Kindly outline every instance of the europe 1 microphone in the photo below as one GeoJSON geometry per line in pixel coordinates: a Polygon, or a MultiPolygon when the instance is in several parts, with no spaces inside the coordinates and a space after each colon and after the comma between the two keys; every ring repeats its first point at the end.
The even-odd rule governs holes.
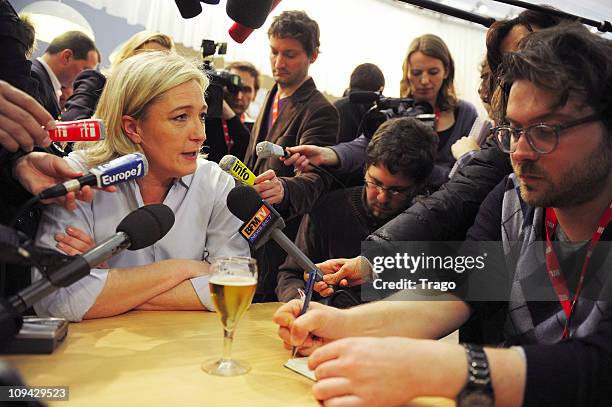
{"type": "Polygon", "coordinates": [[[297,262],[300,267],[307,271],[316,270],[315,281],[322,281],[324,275],[316,266],[281,230],[285,225],[284,220],[274,208],[258,194],[256,190],[247,186],[237,186],[228,193],[227,200],[227,206],[231,213],[244,222],[239,231],[242,237],[246,239],[252,247],[256,249],[260,247],[271,238],[282,247],[285,252],[297,262]]]}
{"type": "Polygon", "coordinates": [[[36,197],[41,200],[62,196],[72,191],[77,191],[86,185],[94,186],[102,188],[114,185],[120,183],[138,179],[146,175],[148,171],[148,163],[145,156],[140,153],[132,153],[117,158],[109,162],[90,169],[88,174],[82,176],[51,187],[39,193],[36,197]]]}
{"type": "Polygon", "coordinates": [[[245,185],[252,186],[254,185],[256,177],[254,173],[249,170],[247,166],[243,163],[236,157],[232,155],[226,155],[219,161],[219,167],[224,171],[229,174],[233,177],[239,182],[245,185]]]}

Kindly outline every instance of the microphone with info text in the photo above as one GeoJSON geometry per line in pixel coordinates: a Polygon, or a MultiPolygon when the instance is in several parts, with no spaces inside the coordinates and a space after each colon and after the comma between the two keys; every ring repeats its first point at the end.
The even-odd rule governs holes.
{"type": "Polygon", "coordinates": [[[254,173],[249,170],[247,166],[243,163],[236,157],[232,155],[226,155],[219,161],[219,167],[224,171],[232,176],[237,181],[245,185],[252,186],[254,185],[256,177],[254,173]]]}

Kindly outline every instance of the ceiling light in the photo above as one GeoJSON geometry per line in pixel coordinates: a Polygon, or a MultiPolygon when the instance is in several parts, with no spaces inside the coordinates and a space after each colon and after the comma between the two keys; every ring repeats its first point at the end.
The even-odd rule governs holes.
{"type": "Polygon", "coordinates": [[[26,13],[30,15],[36,30],[36,39],[48,43],[61,34],[68,31],[80,31],[86,34],[93,40],[95,40],[93,29],[84,17],[77,11],[73,8],[59,1],[38,1],[24,7],[19,13],[26,13]]]}

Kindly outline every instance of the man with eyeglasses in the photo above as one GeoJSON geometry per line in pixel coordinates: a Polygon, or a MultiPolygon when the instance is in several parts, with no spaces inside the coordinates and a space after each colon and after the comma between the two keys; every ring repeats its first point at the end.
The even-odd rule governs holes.
{"type": "MultiPolygon", "coordinates": [[[[458,406],[609,406],[612,394],[612,253],[610,249],[612,202],[612,41],[591,33],[576,22],[530,34],[522,41],[519,51],[510,53],[504,64],[504,80],[508,85],[507,123],[492,130],[502,149],[509,153],[514,172],[487,196],[467,239],[482,241],[501,241],[506,255],[500,267],[507,269],[511,284],[508,297],[495,302],[435,301],[382,301],[342,311],[314,303],[311,310],[299,318],[300,302],[294,301],[280,308],[274,317],[286,346],[301,346],[301,353],[310,354],[309,365],[318,379],[313,388],[314,396],[328,405],[403,405],[412,398],[423,395],[456,398],[458,406]],[[479,344],[453,345],[432,340],[458,328],[470,320],[480,324],[482,338],[479,344]]],[[[501,272],[490,268],[484,271],[494,274],[501,272]]]]}
{"type": "MultiPolygon", "coordinates": [[[[370,234],[413,203],[416,196],[421,193],[432,171],[437,150],[438,138],[433,129],[413,118],[398,118],[383,123],[376,132],[367,148],[367,162],[364,185],[332,192],[323,197],[309,214],[302,219],[295,244],[313,261],[319,262],[329,259],[353,257],[360,253],[362,241],[370,234]]],[[[303,270],[289,257],[279,269],[276,293],[280,301],[287,301],[299,297],[299,290],[304,288],[303,270]]],[[[342,306],[349,304],[343,299],[346,292],[332,300],[333,305],[342,306]]],[[[358,303],[360,287],[351,287],[350,296],[358,303]]],[[[319,292],[323,298],[332,295],[332,289],[319,292]]]]}

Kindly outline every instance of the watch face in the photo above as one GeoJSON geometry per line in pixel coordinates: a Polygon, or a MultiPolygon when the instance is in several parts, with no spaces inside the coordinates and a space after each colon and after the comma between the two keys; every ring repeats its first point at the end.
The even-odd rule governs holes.
{"type": "Polygon", "coordinates": [[[457,403],[457,407],[493,407],[494,403],[493,397],[490,393],[477,390],[469,390],[461,393],[458,398],[457,403]]]}

